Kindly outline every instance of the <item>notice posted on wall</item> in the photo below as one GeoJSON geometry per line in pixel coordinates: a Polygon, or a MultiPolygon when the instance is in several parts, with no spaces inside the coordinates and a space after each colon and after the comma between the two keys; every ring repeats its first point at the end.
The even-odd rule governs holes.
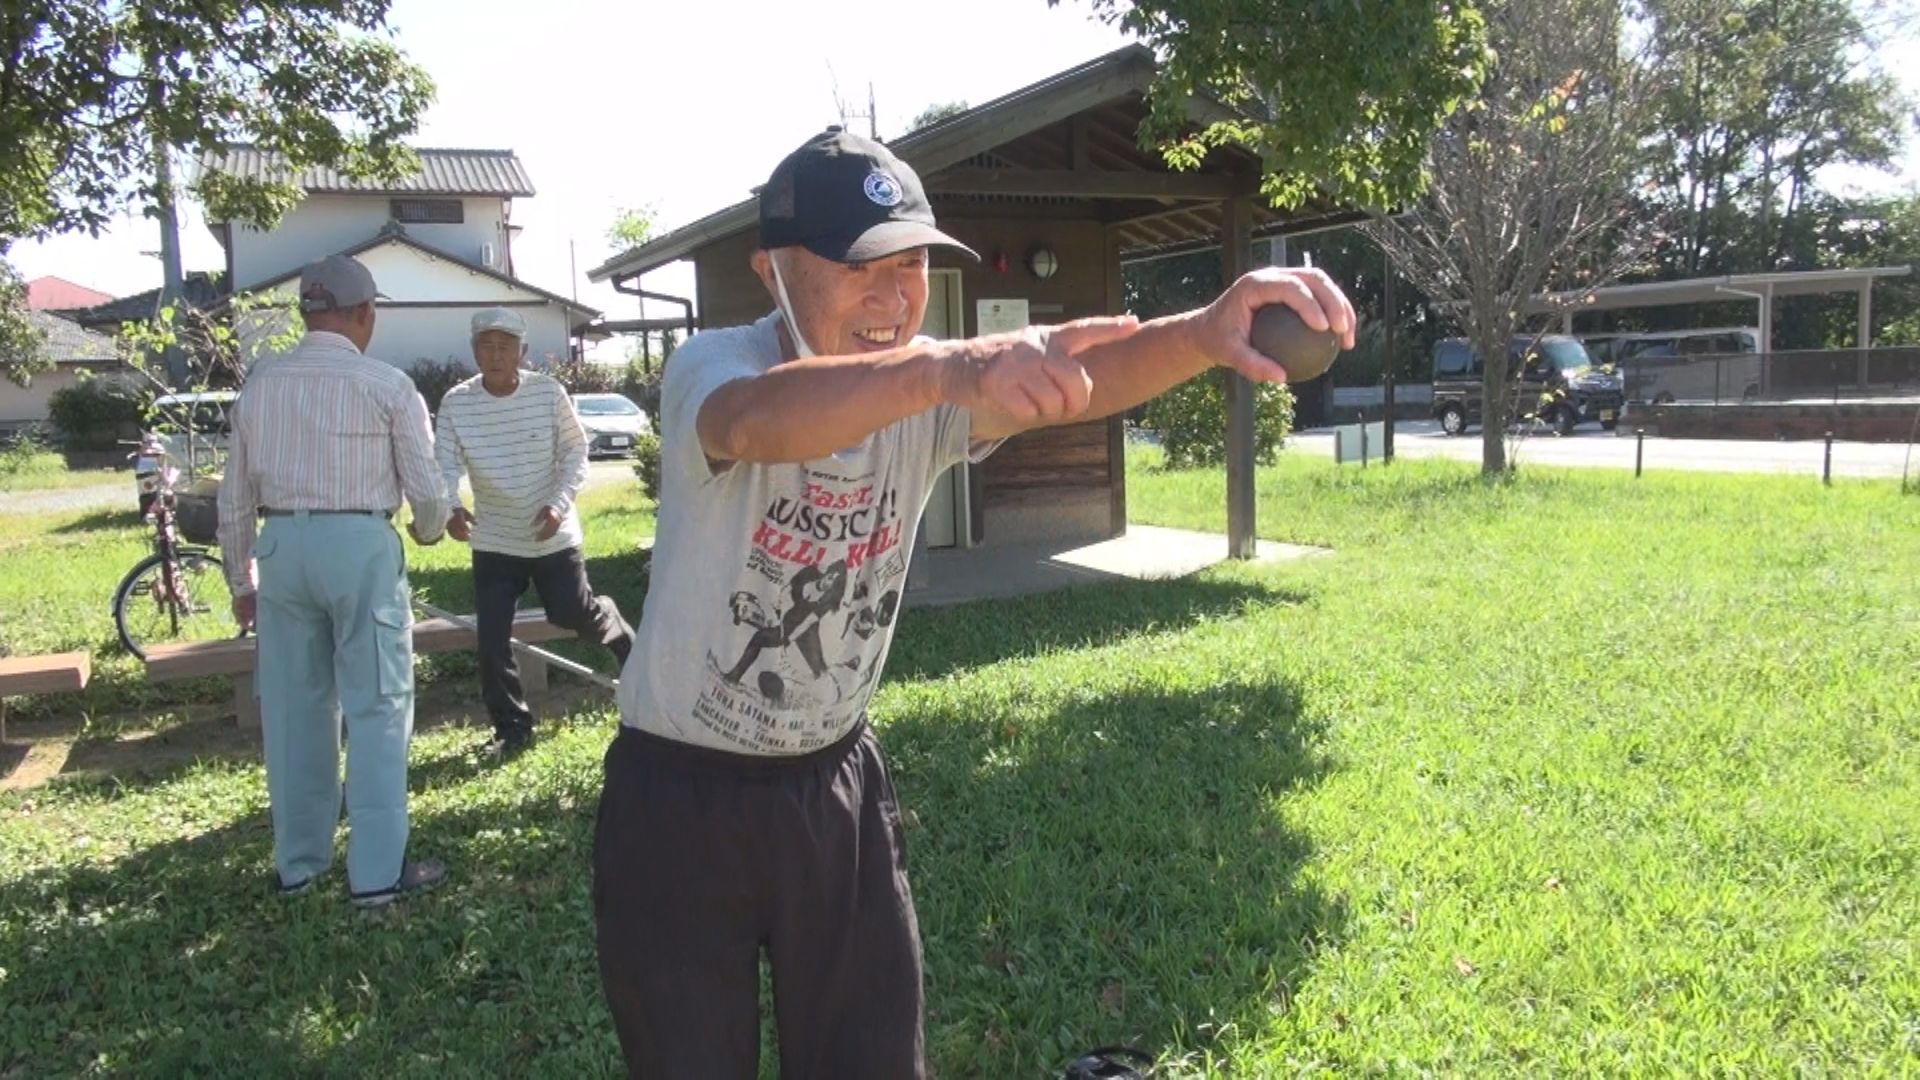
{"type": "Polygon", "coordinates": [[[977,303],[977,333],[982,336],[1022,329],[1030,324],[1029,302],[1025,299],[979,299],[977,303]]]}

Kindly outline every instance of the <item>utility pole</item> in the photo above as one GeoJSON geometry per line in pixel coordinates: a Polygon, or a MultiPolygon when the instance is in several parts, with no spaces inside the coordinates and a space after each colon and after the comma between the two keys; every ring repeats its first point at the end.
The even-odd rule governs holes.
{"type": "MultiPolygon", "coordinates": [[[[173,309],[175,327],[185,324],[185,313],[182,309],[183,281],[179,240],[179,232],[170,162],[170,150],[163,132],[156,126],[152,138],[153,165],[155,176],[155,197],[154,216],[158,219],[161,232],[160,254],[163,277],[159,306],[173,309]]],[[[176,343],[167,347],[163,355],[168,382],[174,389],[186,389],[190,376],[185,351],[176,343]]],[[[157,123],[163,101],[162,91],[157,84],[153,90],[154,116],[157,123]]]]}

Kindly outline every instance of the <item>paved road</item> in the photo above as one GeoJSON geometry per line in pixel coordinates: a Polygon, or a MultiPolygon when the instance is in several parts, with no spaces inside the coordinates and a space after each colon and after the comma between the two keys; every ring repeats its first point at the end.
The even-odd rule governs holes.
{"type": "MultiPolygon", "coordinates": [[[[113,482],[80,488],[22,493],[0,493],[0,513],[49,513],[104,509],[134,509],[136,505],[132,473],[119,474],[113,482]]],[[[586,487],[592,488],[621,483],[638,483],[629,460],[611,459],[591,462],[586,487]]]]}
{"type": "MultiPolygon", "coordinates": [[[[1824,443],[1746,440],[1666,439],[1648,436],[1645,441],[1645,469],[1679,469],[1697,471],[1800,474],[1817,477],[1821,474],[1824,443]]],[[[1531,436],[1518,443],[1519,462],[1560,466],[1634,468],[1636,440],[1629,434],[1623,436],[1583,427],[1571,437],[1531,436]]],[[[1432,421],[1404,421],[1396,425],[1395,455],[1410,458],[1442,457],[1471,462],[1481,460],[1480,432],[1476,429],[1464,437],[1447,437],[1432,421]]],[[[1900,478],[1909,448],[1902,444],[1835,442],[1832,472],[1837,476],[1900,478]]],[[[1331,429],[1312,429],[1298,433],[1290,442],[1299,449],[1332,457],[1334,441],[1331,429]]],[[[1911,467],[1920,475],[1920,448],[1915,448],[1911,467]]]]}

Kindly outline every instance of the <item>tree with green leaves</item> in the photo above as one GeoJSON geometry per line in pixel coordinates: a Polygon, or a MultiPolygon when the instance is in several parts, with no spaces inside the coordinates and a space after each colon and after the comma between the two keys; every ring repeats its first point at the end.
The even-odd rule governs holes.
{"type": "Polygon", "coordinates": [[[1275,206],[1292,207],[1323,194],[1350,205],[1390,207],[1405,201],[1421,189],[1428,135],[1472,96],[1488,63],[1483,16],[1477,6],[1441,0],[1377,0],[1334,8],[1307,0],[1087,0],[1097,15],[1149,44],[1163,58],[1142,137],[1163,148],[1173,165],[1196,165],[1214,145],[1238,145],[1258,153],[1267,164],[1263,192],[1275,206]],[[1196,96],[1212,98],[1240,115],[1194,129],[1188,106],[1196,96]]]}
{"type": "Polygon", "coordinates": [[[916,131],[965,112],[969,107],[968,103],[962,99],[943,103],[932,104],[921,110],[911,121],[908,129],[909,133],[916,131]]]}
{"type": "MultiPolygon", "coordinates": [[[[45,353],[45,334],[27,318],[26,287],[9,263],[0,257],[0,374],[16,385],[25,388],[34,376],[49,369],[52,365],[45,353]]],[[[0,256],[4,255],[4,246],[0,244],[0,256]]]]}
{"type": "MultiPolygon", "coordinates": [[[[405,143],[433,97],[431,80],[397,48],[386,25],[390,0],[263,0],[205,3],[198,0],[14,0],[0,10],[0,145],[9,148],[0,161],[0,256],[12,241],[74,231],[97,233],[125,208],[138,206],[162,222],[162,252],[171,249],[176,164],[232,142],[248,141],[280,156],[289,171],[279,179],[203,171],[192,188],[212,217],[271,227],[301,195],[291,176],[306,168],[325,165],[357,177],[399,178],[418,167],[405,143]]],[[[171,285],[178,281],[177,253],[166,274],[171,285]]],[[[0,307],[0,326],[11,319],[0,307]]]]}
{"type": "Polygon", "coordinates": [[[605,233],[606,244],[616,253],[625,252],[644,245],[652,238],[657,222],[657,209],[653,204],[641,207],[619,208],[605,233]]]}
{"type": "Polygon", "coordinates": [[[1393,216],[1378,216],[1368,231],[1393,257],[1396,268],[1434,301],[1451,305],[1484,360],[1482,472],[1501,475],[1511,467],[1505,435],[1516,405],[1509,382],[1509,341],[1527,326],[1519,316],[1530,299],[1547,290],[1581,292],[1606,283],[1640,262],[1653,237],[1634,198],[1647,164],[1643,146],[1651,131],[1653,86],[1646,65],[1627,48],[1627,13],[1621,0],[1531,0],[1488,8],[1489,38],[1498,58],[1474,102],[1453,114],[1430,144],[1424,162],[1428,183],[1423,195],[1393,216]]]}
{"type": "Polygon", "coordinates": [[[1649,61],[1661,74],[1656,198],[1675,214],[1675,232],[1659,253],[1663,277],[1762,271],[1789,267],[1797,222],[1815,203],[1815,176],[1830,164],[1885,166],[1892,162],[1911,103],[1903,100],[1893,79],[1871,61],[1875,46],[1885,35],[1913,30],[1914,13],[1891,13],[1855,0],[1646,0],[1645,17],[1655,48],[1649,61]]]}

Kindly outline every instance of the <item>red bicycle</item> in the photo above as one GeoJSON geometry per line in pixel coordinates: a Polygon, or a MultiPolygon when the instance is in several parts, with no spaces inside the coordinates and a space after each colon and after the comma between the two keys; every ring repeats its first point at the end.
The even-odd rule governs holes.
{"type": "Polygon", "coordinates": [[[180,470],[168,462],[158,440],[149,435],[131,458],[153,462],[153,496],[144,516],[154,525],[153,551],[130,570],[117,587],[111,608],[120,643],[133,655],[145,661],[149,646],[166,643],[233,638],[242,633],[232,615],[231,593],[221,561],[211,548],[217,538],[217,511],[212,497],[203,493],[184,495],[176,490],[180,470]]]}

